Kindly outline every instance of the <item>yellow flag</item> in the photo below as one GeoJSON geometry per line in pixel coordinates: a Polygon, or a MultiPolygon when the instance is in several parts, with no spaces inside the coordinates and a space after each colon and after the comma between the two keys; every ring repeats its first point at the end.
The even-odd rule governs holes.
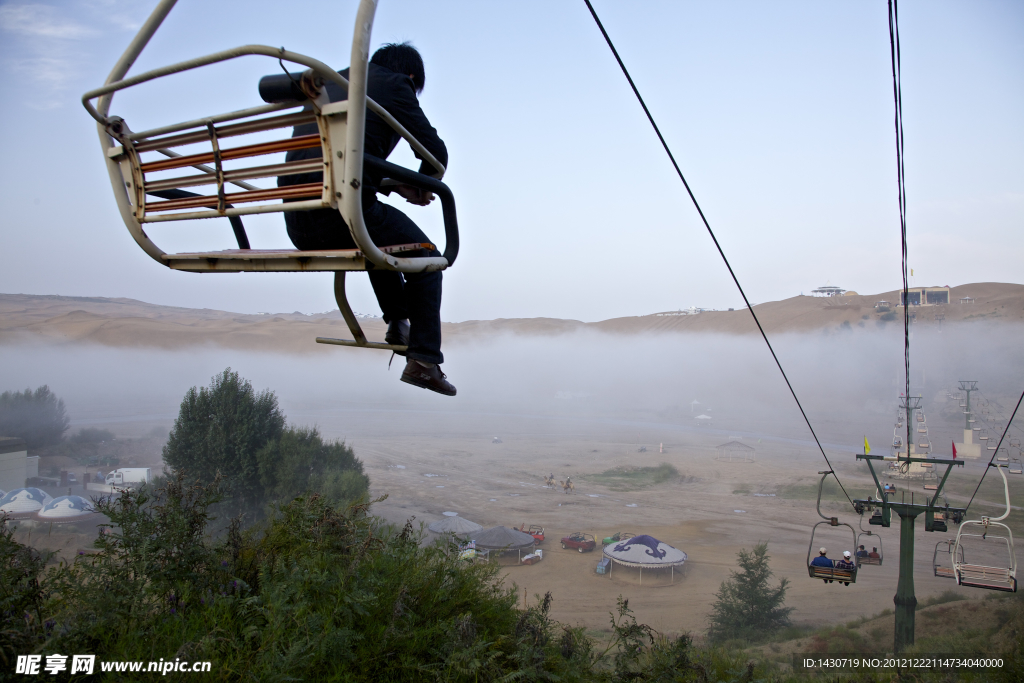
{"type": "Polygon", "coordinates": [[[865,435],[864,440],[864,453],[866,454],[870,454],[871,450],[869,443],[865,435]]]}
{"type": "Polygon", "coordinates": [[[912,277],[914,274],[913,269],[912,268],[910,273],[912,277]]]}

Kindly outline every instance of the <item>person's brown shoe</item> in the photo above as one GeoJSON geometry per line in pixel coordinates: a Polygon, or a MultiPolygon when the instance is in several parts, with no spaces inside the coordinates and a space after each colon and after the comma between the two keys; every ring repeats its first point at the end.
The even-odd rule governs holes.
{"type": "Polygon", "coordinates": [[[401,377],[401,381],[448,396],[456,396],[456,388],[446,380],[446,375],[441,371],[439,366],[435,364],[430,367],[425,367],[414,359],[409,359],[401,377]]]}

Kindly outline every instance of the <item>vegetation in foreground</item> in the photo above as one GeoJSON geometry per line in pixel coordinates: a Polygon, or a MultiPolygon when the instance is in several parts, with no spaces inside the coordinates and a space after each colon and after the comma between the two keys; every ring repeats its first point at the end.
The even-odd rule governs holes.
{"type": "MultiPolygon", "coordinates": [[[[14,541],[6,521],[0,531],[0,680],[11,679],[16,654],[93,653],[102,661],[211,660],[214,669],[203,679],[271,681],[750,681],[817,680],[816,674],[794,670],[767,651],[744,650],[737,639],[729,647],[697,645],[689,635],[666,637],[637,621],[621,597],[608,640],[594,639],[583,629],[552,621],[550,593],[524,609],[517,602],[518,588],[501,583],[497,566],[467,563],[442,544],[422,548],[410,524],[398,530],[369,515],[365,502],[341,510],[315,494],[294,499],[261,523],[246,530],[233,523],[219,541],[209,538],[210,506],[220,498],[219,485],[187,484],[180,474],[158,490],[145,487],[100,505],[111,521],[109,531],[97,539],[97,553],[47,567],[46,558],[14,541]]],[[[1024,631],[1022,601],[1015,598],[1008,604],[1002,639],[980,636],[970,645],[999,645],[1007,666],[998,672],[914,673],[908,680],[1018,680],[1024,666],[1020,636],[1024,631]]],[[[762,570],[768,561],[762,545],[747,553],[748,586],[779,595],[785,585],[771,586],[762,570]]],[[[830,674],[826,680],[892,681],[892,672],[830,674]]],[[[833,630],[817,634],[827,645],[802,648],[799,652],[831,652],[828,642],[846,649],[833,630]]],[[[781,602],[765,611],[782,624],[781,602]]],[[[121,680],[124,675],[107,672],[105,680],[121,680]]],[[[170,673],[170,681],[191,675],[170,673]]]]}

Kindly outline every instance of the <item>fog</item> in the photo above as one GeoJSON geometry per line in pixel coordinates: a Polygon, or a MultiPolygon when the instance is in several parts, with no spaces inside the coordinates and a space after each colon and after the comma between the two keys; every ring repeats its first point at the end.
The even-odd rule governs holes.
{"type": "MultiPolygon", "coordinates": [[[[636,428],[639,442],[653,429],[681,432],[696,430],[812,444],[811,436],[763,341],[758,337],[701,334],[630,336],[585,332],[547,337],[511,335],[446,344],[444,369],[460,392],[456,398],[441,397],[398,382],[405,359],[396,358],[389,371],[386,353],[324,346],[304,356],[246,352],[214,347],[194,347],[175,352],[93,346],[26,344],[5,346],[0,371],[0,390],[17,390],[46,384],[66,402],[73,429],[100,425],[127,436],[171,426],[181,399],[188,387],[208,384],[213,375],[230,366],[259,389],[273,389],[291,425],[317,424],[328,437],[340,438],[410,432],[496,430],[586,431],[588,424],[613,423],[636,428]],[[695,421],[697,415],[712,416],[712,420],[695,421]]],[[[771,341],[825,448],[842,452],[858,449],[863,435],[882,448],[891,443],[892,420],[903,385],[902,333],[893,326],[885,330],[858,330],[776,335],[771,341]]],[[[994,401],[988,420],[1005,422],[1024,383],[1024,348],[1020,326],[976,326],[916,329],[911,348],[911,392],[922,396],[936,446],[960,436],[959,408],[944,396],[961,378],[978,380],[982,396],[994,401]]]]}

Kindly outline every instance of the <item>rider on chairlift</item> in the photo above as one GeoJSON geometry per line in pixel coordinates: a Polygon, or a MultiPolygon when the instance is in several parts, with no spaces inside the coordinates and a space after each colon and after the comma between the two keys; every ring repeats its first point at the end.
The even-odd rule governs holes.
{"type": "MultiPolygon", "coordinates": [[[[830,568],[834,568],[834,562],[825,556],[827,552],[825,547],[819,547],[819,556],[814,558],[811,562],[811,566],[817,566],[830,568]]],[[[823,582],[828,583],[832,583],[832,579],[823,579],[823,582]]]]}
{"type": "MultiPolygon", "coordinates": [[[[385,339],[388,344],[408,346],[406,365],[400,381],[453,397],[457,391],[438,366],[442,363],[440,312],[442,272],[436,271],[403,274],[392,270],[372,269],[367,273],[388,327],[385,339]]],[[[421,56],[411,44],[385,44],[371,58],[368,70],[367,95],[381,105],[443,164],[447,165],[448,157],[445,145],[420,108],[416,94],[424,88],[425,72],[421,56]]],[[[430,243],[429,239],[411,219],[395,207],[378,201],[376,194],[389,194],[392,189],[413,205],[426,206],[435,198],[431,193],[406,185],[381,186],[382,179],[365,170],[362,186],[362,206],[367,229],[375,244],[382,246],[409,243],[430,243]]],[[[285,213],[288,234],[297,248],[304,250],[350,249],[356,247],[338,211],[329,208],[285,213]]],[[[367,154],[386,160],[402,137],[380,117],[368,111],[366,117],[365,149],[367,154]]],[[[279,187],[321,181],[322,171],[317,173],[280,176],[279,187]]],[[[321,157],[321,148],[289,151],[286,161],[321,157]]],[[[328,82],[325,89],[332,102],[347,99],[347,94],[338,86],[328,82]]],[[[317,133],[316,123],[296,126],[293,137],[317,133]]],[[[424,160],[420,173],[431,174],[435,170],[424,160]]],[[[413,256],[441,256],[435,248],[413,256]]],[[[348,69],[339,73],[347,78],[348,69]]]]}
{"type": "MultiPolygon", "coordinates": [[[[852,571],[856,569],[856,565],[852,562],[850,551],[844,551],[843,558],[835,563],[835,568],[844,571],[852,571]]],[[[849,582],[842,582],[848,587],[849,582]]]]}

